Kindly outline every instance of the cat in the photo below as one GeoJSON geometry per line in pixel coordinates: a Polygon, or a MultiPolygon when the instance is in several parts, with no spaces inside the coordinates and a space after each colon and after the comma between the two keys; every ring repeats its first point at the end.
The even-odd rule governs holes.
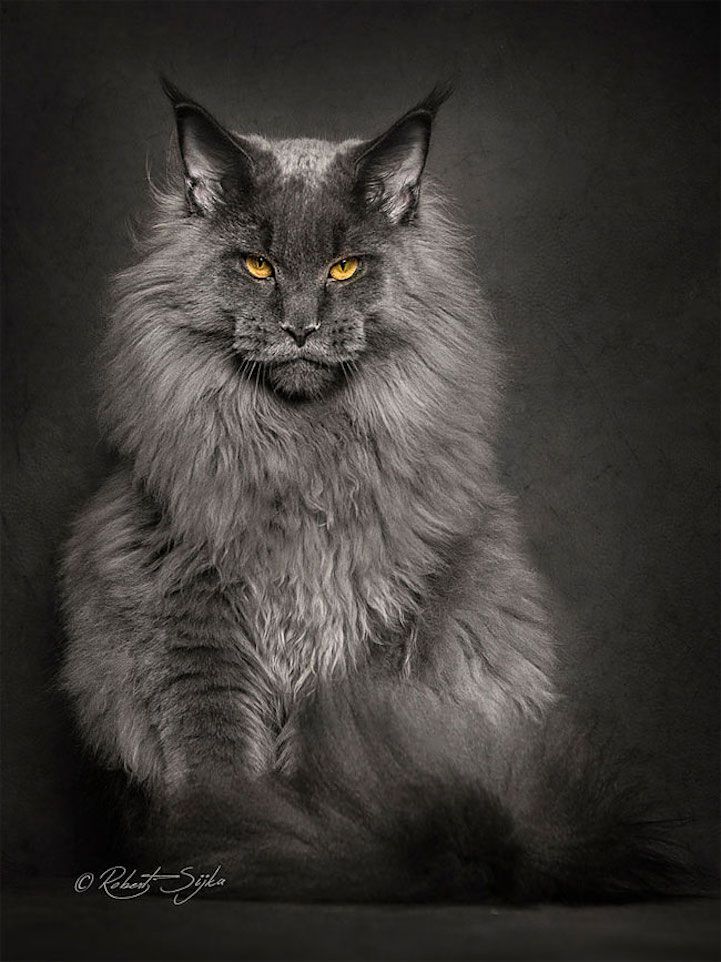
{"type": "Polygon", "coordinates": [[[501,353],[490,310],[477,285],[465,235],[451,220],[440,190],[423,176],[434,118],[450,91],[439,87],[372,141],[273,140],[229,130],[166,80],[178,137],[165,187],[153,187],[153,220],[139,241],[140,257],[115,283],[115,307],[103,349],[100,420],[121,464],[78,517],[65,552],[62,583],[68,639],[61,676],[85,742],[107,767],[123,770],[147,801],[148,819],[135,838],[143,852],[167,859],[222,860],[234,891],[254,897],[346,899],[619,898],[665,892],[676,870],[673,853],[625,776],[576,726],[557,681],[556,633],[545,584],[527,556],[513,501],[500,482],[496,452],[502,379],[501,353]]]}

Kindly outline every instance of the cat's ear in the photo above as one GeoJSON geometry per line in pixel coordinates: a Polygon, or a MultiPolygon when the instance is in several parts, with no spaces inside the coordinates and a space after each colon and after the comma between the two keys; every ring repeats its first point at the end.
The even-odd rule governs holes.
{"type": "Polygon", "coordinates": [[[184,172],[186,193],[191,209],[197,213],[207,213],[224,202],[229,189],[249,190],[252,184],[254,163],[250,154],[207,110],[184,95],[170,82],[162,78],[162,86],[173,107],[176,120],[179,150],[184,172]]]}
{"type": "Polygon", "coordinates": [[[411,219],[418,205],[421,178],[425,165],[430,142],[431,128],[436,112],[452,91],[451,84],[435,87],[424,100],[405,114],[384,133],[372,141],[361,146],[356,161],[356,184],[365,202],[376,209],[382,210],[393,223],[407,222],[411,219]]]}

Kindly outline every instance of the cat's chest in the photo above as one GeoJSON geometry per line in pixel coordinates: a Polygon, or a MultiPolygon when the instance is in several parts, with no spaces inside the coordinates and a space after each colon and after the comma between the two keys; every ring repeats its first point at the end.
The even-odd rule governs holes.
{"type": "Polygon", "coordinates": [[[299,690],[310,678],[321,679],[342,673],[365,659],[373,646],[401,623],[412,602],[393,534],[373,498],[358,491],[328,494],[319,487],[315,492],[292,493],[259,504],[243,535],[241,584],[243,615],[257,650],[290,690],[299,690]]]}

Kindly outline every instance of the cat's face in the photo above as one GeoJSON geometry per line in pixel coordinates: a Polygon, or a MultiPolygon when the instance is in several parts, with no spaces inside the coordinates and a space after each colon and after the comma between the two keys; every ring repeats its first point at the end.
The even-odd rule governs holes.
{"type": "Polygon", "coordinates": [[[204,304],[233,326],[233,346],[242,376],[257,379],[284,398],[307,401],[321,396],[350,379],[374,352],[385,349],[389,334],[378,312],[387,285],[392,282],[399,231],[411,230],[429,141],[431,120],[441,97],[427,100],[373,142],[334,144],[312,140],[266,141],[258,137],[231,135],[199,107],[171,88],[187,190],[188,216],[199,219],[197,236],[204,249],[204,304]]]}
{"type": "Polygon", "coordinates": [[[266,384],[287,397],[315,397],[349,377],[373,337],[373,313],[381,297],[388,266],[384,257],[391,225],[368,215],[355,198],[353,172],[346,150],[336,152],[321,143],[294,141],[271,146],[252,145],[255,162],[253,191],[231,191],[227,207],[218,206],[212,228],[224,238],[223,267],[218,276],[224,312],[234,321],[234,347],[249,376],[255,375],[257,364],[266,384]]]}

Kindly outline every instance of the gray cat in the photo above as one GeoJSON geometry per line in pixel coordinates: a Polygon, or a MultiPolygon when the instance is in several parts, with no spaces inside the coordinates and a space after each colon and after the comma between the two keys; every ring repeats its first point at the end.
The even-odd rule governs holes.
{"type": "Polygon", "coordinates": [[[590,746],[558,703],[553,629],[540,579],[525,555],[512,500],[499,483],[495,456],[500,364],[490,313],[476,285],[466,244],[433,185],[422,180],[434,115],[447,94],[439,89],[372,141],[271,140],[228,132],[206,110],[166,84],[176,117],[179,149],[165,189],[154,189],[154,215],[136,264],[120,276],[105,350],[101,416],[123,463],[77,519],[64,562],[64,600],[69,639],[62,675],[86,742],[108,766],[123,769],[147,800],[148,817],[134,839],[152,857],[222,863],[235,891],[256,897],[339,898],[614,898],[664,891],[675,868],[656,824],[606,756],[590,746]]]}

